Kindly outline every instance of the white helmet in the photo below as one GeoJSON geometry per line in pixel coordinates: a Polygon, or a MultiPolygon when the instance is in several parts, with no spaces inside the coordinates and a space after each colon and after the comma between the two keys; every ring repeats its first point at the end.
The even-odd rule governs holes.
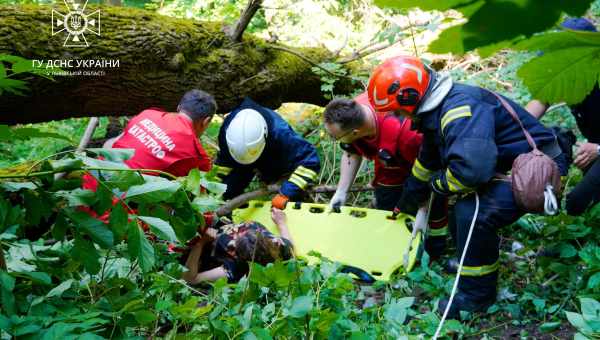
{"type": "Polygon", "coordinates": [[[230,154],[235,161],[242,164],[250,164],[256,161],[262,153],[265,147],[268,130],[267,124],[263,116],[255,110],[251,109],[243,109],[233,118],[226,130],[226,139],[230,154]]]}

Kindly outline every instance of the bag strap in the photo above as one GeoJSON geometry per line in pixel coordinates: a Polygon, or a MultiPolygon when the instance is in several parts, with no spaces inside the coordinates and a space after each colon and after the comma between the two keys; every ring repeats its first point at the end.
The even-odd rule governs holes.
{"type": "Polygon", "coordinates": [[[536,144],[533,138],[530,134],[525,128],[522,122],[515,111],[512,107],[506,100],[496,93],[490,91],[500,102],[502,105],[509,113],[513,119],[515,121],[519,124],[529,144],[533,149],[533,150],[537,150],[538,149],[536,144]]]}

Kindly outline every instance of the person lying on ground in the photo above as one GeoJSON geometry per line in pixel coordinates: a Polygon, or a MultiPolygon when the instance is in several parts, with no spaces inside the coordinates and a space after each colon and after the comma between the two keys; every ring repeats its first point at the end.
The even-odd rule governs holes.
{"type": "Polygon", "coordinates": [[[181,278],[193,285],[205,281],[214,281],[220,278],[227,278],[228,282],[236,282],[249,273],[249,263],[254,262],[264,265],[279,260],[286,260],[293,257],[293,246],[287,223],[287,219],[284,211],[272,207],[272,219],[278,229],[280,236],[276,236],[270,232],[261,224],[255,221],[224,225],[218,229],[208,228],[203,234],[192,246],[185,264],[189,271],[185,272],[181,278]]]}

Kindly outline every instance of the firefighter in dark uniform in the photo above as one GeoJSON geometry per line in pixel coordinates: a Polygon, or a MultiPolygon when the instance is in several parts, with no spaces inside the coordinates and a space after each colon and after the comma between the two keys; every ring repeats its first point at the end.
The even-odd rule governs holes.
{"type": "Polygon", "coordinates": [[[228,200],[241,194],[256,175],[265,183],[272,183],[283,180],[279,193],[272,200],[273,206],[279,209],[284,209],[289,200],[296,201],[302,200],[305,189],[316,181],[320,168],[320,161],[315,147],[296,133],[286,121],[276,112],[260,105],[247,98],[226,117],[220,129],[218,138],[220,150],[215,161],[218,176],[227,187],[223,197],[228,200]]]}
{"type": "MultiPolygon", "coordinates": [[[[513,160],[519,155],[531,151],[522,130],[492,93],[482,88],[454,83],[448,75],[438,74],[415,57],[395,57],[378,66],[371,77],[368,89],[369,99],[377,111],[389,111],[411,118],[417,130],[423,133],[423,144],[398,204],[400,211],[411,213],[423,205],[431,191],[439,195],[456,195],[457,199],[454,208],[456,252],[462,254],[471,222],[475,212],[476,194],[479,200],[479,208],[473,233],[462,272],[457,294],[448,315],[457,319],[460,311],[484,311],[495,301],[498,275],[499,244],[498,229],[514,222],[525,213],[515,203],[510,182],[497,176],[510,170],[513,160]]],[[[520,106],[507,99],[516,112],[540,149],[557,162],[562,174],[566,174],[568,165],[552,131],[546,128],[520,106]]],[[[449,300],[441,300],[440,310],[444,310],[449,300]]]]}

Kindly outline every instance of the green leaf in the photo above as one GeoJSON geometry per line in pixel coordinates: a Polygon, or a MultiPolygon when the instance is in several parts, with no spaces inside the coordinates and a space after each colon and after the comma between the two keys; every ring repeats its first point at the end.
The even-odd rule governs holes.
{"type": "Polygon", "coordinates": [[[81,159],[86,166],[94,168],[117,169],[129,169],[129,167],[125,164],[121,162],[115,162],[104,160],[95,159],[93,158],[81,155],[77,155],[77,158],[81,159]]]}
{"type": "Polygon", "coordinates": [[[560,328],[560,327],[562,323],[558,321],[554,322],[547,322],[542,324],[539,328],[541,332],[550,332],[560,328]]]}
{"type": "Polygon", "coordinates": [[[227,187],[227,185],[218,182],[214,182],[206,180],[204,177],[201,181],[201,185],[205,188],[210,192],[217,195],[221,195],[226,191],[227,187]]]}
{"type": "Polygon", "coordinates": [[[580,333],[576,333],[574,336],[574,340],[589,340],[591,339],[586,336],[580,333]]]}
{"type": "Polygon", "coordinates": [[[197,211],[200,213],[208,212],[210,211],[214,211],[219,207],[220,201],[216,199],[211,196],[206,195],[204,196],[196,197],[192,202],[192,207],[197,211]]]}
{"type": "Polygon", "coordinates": [[[573,257],[577,255],[577,250],[573,245],[569,244],[562,244],[560,250],[560,256],[563,258],[568,258],[573,257]]]}
{"type": "Polygon", "coordinates": [[[67,172],[68,171],[77,170],[82,168],[84,164],[82,160],[78,159],[68,158],[52,161],[49,162],[54,170],[67,172]]]}
{"type": "Polygon", "coordinates": [[[575,313],[566,311],[565,313],[569,322],[576,328],[581,331],[585,333],[589,333],[593,331],[592,330],[587,324],[583,318],[582,315],[575,313]]]}
{"type": "Polygon", "coordinates": [[[13,63],[11,71],[16,74],[19,73],[26,73],[24,72],[30,73],[35,70],[32,60],[23,59],[13,63]]]}
{"type": "Polygon", "coordinates": [[[127,191],[126,196],[127,199],[141,200],[142,202],[152,203],[164,201],[173,195],[180,187],[180,183],[174,181],[170,181],[163,179],[153,181],[139,185],[133,186],[127,191]]]}
{"type": "Polygon", "coordinates": [[[68,279],[48,292],[49,293],[45,296],[48,298],[53,297],[59,297],[66,291],[71,288],[72,285],[74,281],[73,279],[68,279]]]}
{"type": "Polygon", "coordinates": [[[26,323],[16,326],[13,334],[14,334],[15,337],[19,337],[28,334],[34,333],[38,331],[42,328],[41,325],[30,323],[24,324],[26,323]]]}
{"type": "Polygon", "coordinates": [[[44,131],[38,128],[26,127],[21,127],[19,128],[12,128],[12,132],[15,138],[19,139],[40,138],[52,138],[64,140],[70,143],[74,143],[69,137],[56,133],[52,132],[44,131]]]}
{"type": "Polygon", "coordinates": [[[91,206],[96,203],[97,199],[96,197],[96,193],[90,190],[78,188],[70,191],[63,191],[63,190],[55,192],[55,195],[60,198],[68,200],[68,207],[87,206],[91,206]]]}
{"type": "MultiPolygon", "coordinates": [[[[8,125],[2,124],[0,124],[0,141],[8,141],[12,140],[13,136],[11,130],[8,125]]],[[[0,95],[2,92],[0,87],[0,89],[0,95]]]]}
{"type": "Polygon", "coordinates": [[[132,186],[139,185],[144,183],[144,179],[138,173],[131,171],[124,171],[120,172],[114,172],[109,175],[108,179],[106,179],[104,183],[108,186],[112,188],[116,187],[117,188],[122,191],[125,191],[132,186]]]}
{"type": "Polygon", "coordinates": [[[87,235],[91,236],[92,240],[102,247],[105,248],[110,248],[114,243],[114,235],[107,225],[100,220],[91,216],[87,213],[83,211],[73,210],[66,210],[67,215],[74,223],[79,230],[84,231],[87,235]]]}
{"type": "Polygon", "coordinates": [[[146,223],[150,226],[151,231],[161,238],[168,241],[173,242],[179,242],[172,227],[168,222],[162,219],[154,217],[146,216],[138,216],[139,219],[146,223]]]}
{"type": "Polygon", "coordinates": [[[0,78],[5,78],[6,76],[6,70],[2,62],[0,62],[0,78]]]}
{"type": "Polygon", "coordinates": [[[23,189],[27,189],[34,190],[38,187],[32,182],[1,182],[0,185],[3,189],[9,192],[16,192],[23,189]]]}
{"type": "Polygon", "coordinates": [[[292,305],[289,312],[289,315],[295,318],[300,318],[305,316],[312,310],[313,306],[312,307],[313,301],[313,297],[304,295],[297,297],[293,300],[292,305]]]}
{"type": "Polygon", "coordinates": [[[190,171],[185,180],[185,188],[186,190],[191,192],[196,196],[200,196],[200,185],[202,177],[201,173],[200,173],[199,169],[195,168],[191,170],[190,171]]]}
{"type": "Polygon", "coordinates": [[[600,320],[600,303],[594,299],[588,298],[581,298],[580,300],[581,304],[581,308],[583,317],[586,321],[595,321],[600,320]]]}
{"type": "Polygon", "coordinates": [[[14,79],[6,78],[0,78],[0,90],[6,91],[6,92],[21,96],[25,95],[24,91],[28,90],[29,89],[24,81],[14,79]]]}
{"type": "Polygon", "coordinates": [[[132,158],[135,152],[135,149],[113,148],[89,148],[85,150],[92,152],[105,158],[106,160],[116,162],[121,162],[132,158]]]}
{"type": "Polygon", "coordinates": [[[10,319],[5,316],[0,314],[0,329],[8,332],[12,326],[12,323],[10,319]]]}
{"type": "Polygon", "coordinates": [[[518,74],[532,93],[533,97],[543,101],[552,103],[564,101],[570,104],[575,104],[580,102],[590,93],[597,82],[600,70],[600,58],[597,57],[600,52],[600,46],[596,47],[575,47],[549,52],[528,62],[519,69],[518,74]]]}
{"type": "Polygon", "coordinates": [[[75,236],[74,247],[73,246],[71,253],[74,259],[82,263],[87,272],[91,274],[96,274],[100,271],[101,267],[99,261],[100,257],[96,249],[93,244],[89,241],[84,239],[80,236],[75,236]]]}
{"type": "Polygon", "coordinates": [[[141,310],[133,313],[133,314],[135,318],[140,324],[145,325],[155,321],[157,317],[153,312],[146,310],[141,310]]]}
{"type": "Polygon", "coordinates": [[[109,221],[109,226],[113,232],[115,236],[117,241],[123,240],[127,232],[128,214],[125,208],[122,204],[116,204],[112,209],[110,214],[109,221]]]}
{"type": "Polygon", "coordinates": [[[10,275],[5,271],[1,269],[0,274],[0,287],[10,292],[14,289],[15,285],[15,278],[10,275]]]}
{"type": "Polygon", "coordinates": [[[33,282],[45,285],[50,285],[52,282],[51,278],[48,274],[44,272],[24,271],[22,272],[15,272],[14,275],[15,275],[28,278],[33,282]]]}
{"type": "Polygon", "coordinates": [[[137,259],[139,264],[142,271],[146,272],[150,271],[153,267],[155,262],[155,258],[154,249],[146,237],[141,229],[134,220],[128,224],[128,249],[133,258],[137,259]]]}
{"type": "Polygon", "coordinates": [[[587,288],[589,289],[593,289],[597,287],[600,283],[600,272],[598,272],[596,273],[590,277],[587,283],[587,288]]]}
{"type": "Polygon", "coordinates": [[[547,1],[531,0],[489,1],[448,0],[444,1],[428,0],[421,1],[417,0],[376,0],[377,5],[403,9],[417,6],[425,10],[443,10],[454,9],[459,11],[469,20],[464,24],[452,27],[442,32],[437,40],[430,45],[430,51],[436,53],[462,53],[480,48],[486,47],[485,53],[489,54],[493,51],[507,46],[507,42],[517,39],[522,36],[529,36],[548,29],[556,24],[563,12],[568,13],[573,16],[581,16],[589,7],[592,0],[570,1],[551,0],[547,1]],[[531,20],[531,13],[545,13],[541,16],[536,16],[535,20],[531,20]],[[510,24],[506,24],[509,17],[510,24]]]}

